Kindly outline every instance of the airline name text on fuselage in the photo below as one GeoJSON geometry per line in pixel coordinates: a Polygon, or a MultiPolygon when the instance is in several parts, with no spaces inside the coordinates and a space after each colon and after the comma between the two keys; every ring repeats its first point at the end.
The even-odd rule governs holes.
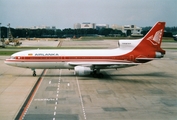
{"type": "Polygon", "coordinates": [[[59,56],[59,54],[57,53],[44,53],[46,54],[42,53],[36,53],[35,56],[59,56]]]}

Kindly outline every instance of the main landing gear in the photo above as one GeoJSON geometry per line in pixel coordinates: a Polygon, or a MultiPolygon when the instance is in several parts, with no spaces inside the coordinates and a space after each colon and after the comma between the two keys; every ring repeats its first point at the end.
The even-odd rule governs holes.
{"type": "Polygon", "coordinates": [[[33,76],[36,76],[36,72],[35,69],[31,69],[33,70],[33,76]]]}
{"type": "Polygon", "coordinates": [[[102,73],[101,74],[99,69],[95,69],[95,71],[94,69],[92,73],[91,71],[91,75],[96,78],[103,78],[104,75],[102,73]]]}

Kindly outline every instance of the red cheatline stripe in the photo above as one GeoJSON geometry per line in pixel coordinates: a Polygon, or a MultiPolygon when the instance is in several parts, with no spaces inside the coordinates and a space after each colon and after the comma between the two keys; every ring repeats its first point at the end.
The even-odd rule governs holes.
{"type": "Polygon", "coordinates": [[[105,58],[103,59],[108,58],[117,57],[121,57],[117,55],[113,56],[101,56],[97,55],[99,56],[15,56],[16,59],[22,59],[20,58],[25,59],[23,58],[27,59],[31,59],[35,58],[33,59],[37,58],[41,59],[44,58],[48,59],[47,58],[49,59],[56,58],[68,58],[66,59],[73,58],[96,58],[94,59],[100,58],[98,59],[105,58]]]}
{"type": "Polygon", "coordinates": [[[111,62],[115,62],[126,61],[130,59],[130,57],[122,56],[16,56],[15,59],[8,59],[5,61],[23,62],[68,62],[72,61],[77,62],[90,62],[96,61],[109,62],[107,61],[111,62]]]}
{"type": "Polygon", "coordinates": [[[11,63],[16,62],[131,62],[133,61],[123,60],[107,59],[103,59],[105,60],[101,59],[96,59],[98,60],[92,59],[68,59],[70,60],[66,59],[61,59],[63,60],[59,59],[61,60],[55,59],[56,60],[44,59],[40,59],[32,60],[18,59],[12,60],[8,59],[10,60],[6,60],[6,62],[13,62],[11,63]]]}

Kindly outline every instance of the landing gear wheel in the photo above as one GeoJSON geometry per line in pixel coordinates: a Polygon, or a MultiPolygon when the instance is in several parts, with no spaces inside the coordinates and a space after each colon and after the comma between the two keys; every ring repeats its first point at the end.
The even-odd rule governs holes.
{"type": "Polygon", "coordinates": [[[101,73],[99,73],[97,74],[98,78],[103,78],[104,75],[101,73]]]}
{"type": "Polygon", "coordinates": [[[104,75],[102,73],[101,74],[99,70],[93,70],[95,71],[91,72],[91,75],[95,78],[103,78],[104,75]]]}
{"type": "Polygon", "coordinates": [[[33,74],[33,76],[36,76],[36,71],[34,69],[33,74]]]}

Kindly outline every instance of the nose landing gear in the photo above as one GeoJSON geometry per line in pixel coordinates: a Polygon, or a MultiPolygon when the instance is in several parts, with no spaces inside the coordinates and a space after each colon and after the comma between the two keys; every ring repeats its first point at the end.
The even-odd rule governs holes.
{"type": "Polygon", "coordinates": [[[36,71],[33,71],[33,76],[36,76],[36,71]]]}
{"type": "Polygon", "coordinates": [[[35,69],[31,69],[33,70],[33,76],[36,76],[36,72],[35,69]]]}

